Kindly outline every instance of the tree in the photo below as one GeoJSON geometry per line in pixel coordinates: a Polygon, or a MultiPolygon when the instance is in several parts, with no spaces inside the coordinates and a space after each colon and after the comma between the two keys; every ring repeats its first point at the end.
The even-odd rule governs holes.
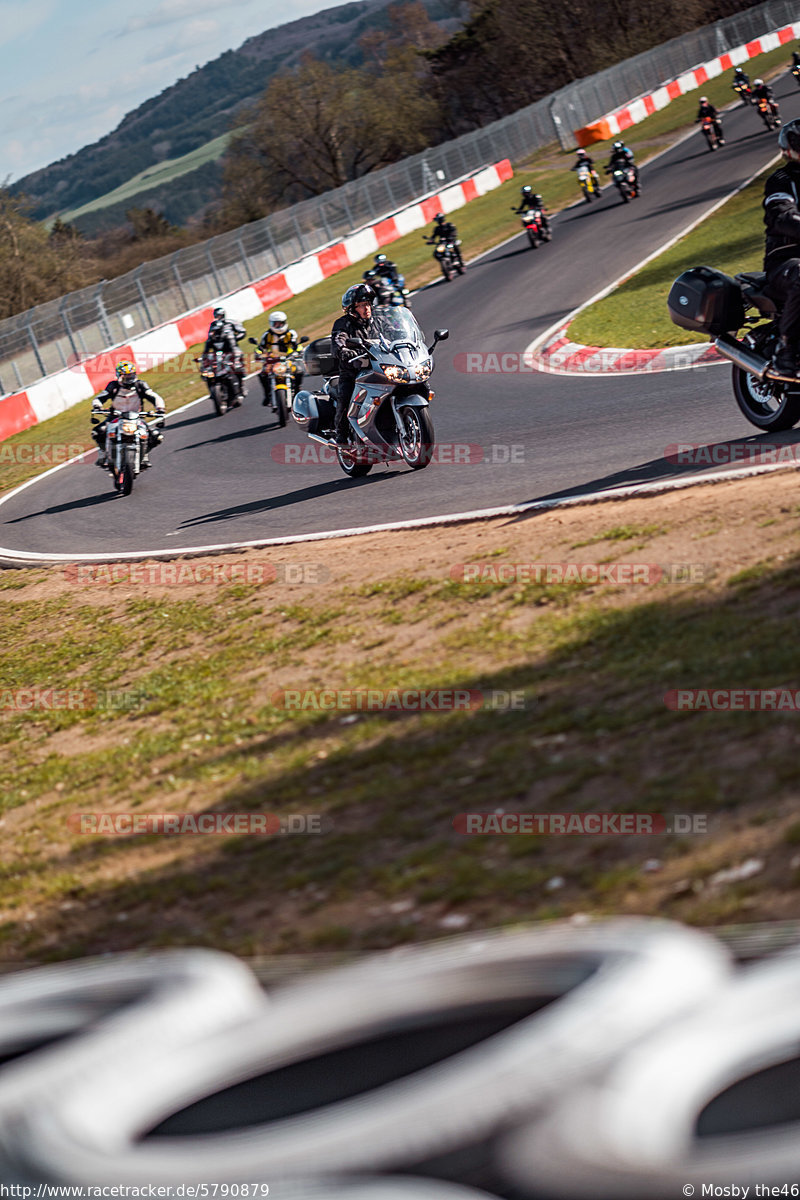
{"type": "Polygon", "coordinates": [[[241,119],[247,123],[233,140],[226,155],[224,220],[229,223],[251,221],[275,208],[336,188],[381,166],[424,148],[438,121],[438,109],[402,56],[391,69],[335,67],[306,55],[298,69],[274,78],[253,110],[241,119]]]}
{"type": "Polygon", "coordinates": [[[0,276],[4,280],[0,299],[0,318],[5,318],[82,286],[83,280],[78,238],[52,242],[46,228],[28,217],[29,206],[24,196],[11,196],[5,185],[0,190],[0,276]]]}

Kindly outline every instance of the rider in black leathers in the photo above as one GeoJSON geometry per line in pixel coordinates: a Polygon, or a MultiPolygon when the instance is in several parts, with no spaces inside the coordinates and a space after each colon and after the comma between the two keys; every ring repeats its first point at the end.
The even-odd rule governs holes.
{"type": "Polygon", "coordinates": [[[538,193],[534,193],[529,185],[525,185],[521,187],[521,199],[520,204],[512,210],[519,215],[525,212],[532,208],[540,211],[542,227],[546,232],[550,232],[550,223],[544,207],[542,196],[538,193]]]}
{"type": "Polygon", "coordinates": [[[203,353],[207,353],[213,349],[221,348],[228,352],[232,352],[234,356],[234,368],[237,379],[237,398],[240,403],[244,396],[244,384],[245,372],[244,357],[237,344],[247,335],[244,326],[239,323],[228,320],[223,308],[218,307],[213,310],[213,320],[209,327],[203,353]]]}
{"type": "Polygon", "coordinates": [[[618,168],[632,168],[634,173],[634,182],[637,193],[641,193],[641,188],[638,168],[635,163],[633,152],[622,141],[618,141],[613,144],[610,160],[605,169],[605,173],[609,173],[618,168]]]}
{"type": "Polygon", "coordinates": [[[348,288],[342,297],[343,314],[334,322],[331,333],[331,349],[338,377],[335,429],[337,445],[346,445],[348,441],[348,427],[347,414],[355,384],[358,369],[351,364],[359,357],[360,352],[345,345],[347,339],[363,339],[370,336],[373,310],[376,298],[374,290],[369,284],[361,283],[348,288]]]}
{"type": "Polygon", "coordinates": [[[700,122],[706,118],[711,118],[713,122],[715,132],[720,145],[724,145],[724,140],[721,122],[716,107],[708,101],[707,97],[701,96],[699,104],[698,113],[695,123],[700,122]]]}
{"type": "Polygon", "coordinates": [[[434,216],[434,226],[430,236],[424,239],[428,245],[444,241],[452,243],[454,250],[454,255],[459,265],[463,266],[463,261],[460,249],[460,242],[458,238],[456,226],[445,218],[444,214],[440,212],[434,216]]]}
{"type": "Polygon", "coordinates": [[[800,351],[800,206],[797,199],[800,194],[800,119],[787,122],[780,131],[778,143],[785,160],[769,177],[765,183],[764,206],[764,221],[766,228],[764,268],[767,274],[766,289],[781,307],[779,326],[781,343],[773,364],[781,375],[797,376],[800,351]]]}
{"type": "Polygon", "coordinates": [[[753,86],[753,96],[757,102],[762,99],[767,101],[775,117],[779,117],[779,107],[774,98],[773,88],[760,79],[755,79],[753,86]]]}

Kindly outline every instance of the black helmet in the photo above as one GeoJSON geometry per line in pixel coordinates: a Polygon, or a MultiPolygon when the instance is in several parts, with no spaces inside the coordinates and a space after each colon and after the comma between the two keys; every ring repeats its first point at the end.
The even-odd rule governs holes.
{"type": "Polygon", "coordinates": [[[444,222],[445,218],[443,213],[439,212],[434,215],[434,221],[438,223],[444,222]]]}
{"type": "Polygon", "coordinates": [[[384,253],[376,254],[374,260],[376,265],[382,265],[388,261],[387,257],[384,253]]]}
{"type": "Polygon", "coordinates": [[[532,198],[535,204],[540,205],[543,203],[543,199],[540,193],[535,193],[532,198]]]}
{"type": "Polygon", "coordinates": [[[793,119],[782,126],[778,139],[778,145],[785,158],[800,163],[800,119],[793,119]]]}
{"type": "Polygon", "coordinates": [[[530,185],[524,185],[521,189],[522,193],[527,196],[532,190],[530,185]]]}
{"type": "Polygon", "coordinates": [[[367,302],[374,306],[376,299],[376,294],[373,288],[367,284],[363,283],[350,286],[342,296],[341,303],[343,311],[354,315],[355,304],[363,302],[367,302]]]}
{"type": "Polygon", "coordinates": [[[225,320],[226,315],[225,310],[221,307],[216,307],[213,311],[213,316],[214,320],[225,320]]]}
{"type": "Polygon", "coordinates": [[[615,141],[613,145],[613,150],[620,150],[624,149],[624,143],[621,141],[615,141]]]}
{"type": "Polygon", "coordinates": [[[740,67],[742,66],[737,66],[735,69],[735,74],[742,74],[744,73],[742,68],[740,67]]]}

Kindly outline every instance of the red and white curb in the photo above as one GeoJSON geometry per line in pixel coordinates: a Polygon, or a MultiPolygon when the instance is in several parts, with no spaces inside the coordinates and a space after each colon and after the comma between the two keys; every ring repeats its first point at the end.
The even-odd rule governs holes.
{"type": "Polygon", "coordinates": [[[541,372],[576,375],[597,374],[627,375],[688,369],[726,361],[713,345],[707,343],[652,349],[641,349],[587,346],[571,341],[568,335],[569,324],[565,324],[531,354],[531,364],[541,372]]]}
{"type": "Polygon", "coordinates": [[[365,257],[406,234],[429,224],[437,212],[449,213],[498,186],[514,174],[509,159],[485,167],[477,173],[382,220],[273,274],[178,318],[95,355],[86,358],[15,393],[0,397],[0,441],[35,425],[97,394],[113,375],[117,359],[132,359],[140,375],[173,360],[178,370],[192,369],[192,364],[184,361],[187,349],[205,341],[214,306],[221,302],[229,319],[243,322],[275,307],[338,272],[362,261],[365,257]]]}
{"type": "Polygon", "coordinates": [[[671,101],[693,90],[701,88],[710,80],[754,57],[771,51],[800,37],[800,21],[775,30],[690,69],[652,92],[641,96],[584,127],[573,131],[578,146],[585,147],[599,141],[605,141],[667,106],[671,101]]]}

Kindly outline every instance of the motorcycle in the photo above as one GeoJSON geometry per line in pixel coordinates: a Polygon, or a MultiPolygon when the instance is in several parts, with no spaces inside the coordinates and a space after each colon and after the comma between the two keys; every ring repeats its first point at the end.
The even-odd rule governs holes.
{"type": "Polygon", "coordinates": [[[629,202],[631,198],[635,198],[639,194],[636,182],[636,176],[633,167],[619,167],[613,168],[612,175],[612,181],[618,189],[625,203],[629,202]]]}
{"type": "MultiPolygon", "coordinates": [[[[535,249],[542,242],[549,242],[551,238],[551,231],[544,228],[541,209],[531,208],[521,215],[521,222],[527,234],[530,246],[535,249]]],[[[517,212],[516,208],[512,206],[512,211],[517,212]]]]}
{"type": "Polygon", "coordinates": [[[754,103],[754,99],[751,86],[746,83],[734,83],[731,86],[742,101],[742,104],[745,108],[754,103]]]}
{"type": "Polygon", "coordinates": [[[592,198],[600,193],[599,177],[597,176],[596,172],[587,166],[582,165],[578,167],[577,176],[578,182],[583,192],[584,198],[587,203],[591,203],[592,198]]]}
{"type": "Polygon", "coordinates": [[[800,85],[800,64],[796,64],[798,65],[793,65],[790,69],[793,76],[799,87],[800,85]]]}
{"type": "Polygon", "coordinates": [[[436,329],[430,348],[412,313],[404,307],[381,306],[374,308],[369,338],[363,341],[348,339],[347,348],[363,351],[353,362],[359,371],[348,411],[349,445],[337,446],[334,433],[336,406],[335,366],[330,338],[319,338],[307,347],[304,356],[307,373],[325,375],[326,381],[319,392],[299,391],[292,408],[293,418],[311,440],[335,448],[340,468],[351,478],[365,477],[376,463],[404,462],[415,471],[429,465],[434,451],[434,428],[428,407],[434,394],[427,382],[434,368],[433,353],[437,343],[450,337],[447,329],[436,329]]]}
{"type": "Polygon", "coordinates": [[[781,376],[771,364],[780,341],[778,327],[780,312],[775,300],[765,292],[766,274],[762,272],[744,272],[731,277],[711,267],[703,266],[686,270],[673,282],[667,302],[670,319],[679,327],[703,333],[710,337],[719,352],[733,363],[732,379],[734,395],[740,410],[746,419],[760,430],[771,432],[789,429],[800,420],[800,380],[792,376],[781,376]],[[751,327],[740,336],[736,335],[745,327],[751,327]]]}
{"type": "MultiPolygon", "coordinates": [[[[722,140],[718,135],[715,127],[715,118],[708,116],[702,118],[702,131],[707,140],[710,151],[714,151],[722,144],[722,140]]],[[[719,124],[721,129],[721,121],[718,116],[716,120],[719,124]]]]}
{"type": "Polygon", "coordinates": [[[364,281],[374,288],[379,305],[387,305],[411,308],[411,303],[409,299],[410,290],[404,286],[405,280],[403,275],[399,275],[394,279],[390,279],[373,270],[366,270],[363,275],[364,281]]]}
{"type": "MultiPolygon", "coordinates": [[[[288,414],[292,406],[297,376],[302,374],[302,368],[298,353],[289,353],[271,354],[264,352],[257,352],[254,358],[263,364],[260,373],[262,385],[269,380],[265,393],[269,392],[269,404],[278,417],[279,426],[283,427],[287,424],[288,414]]],[[[258,348],[258,341],[250,336],[249,342],[258,348]]],[[[308,342],[308,336],[302,336],[300,340],[301,345],[308,342]]]]}
{"type": "MultiPolygon", "coordinates": [[[[445,280],[450,281],[456,273],[460,275],[464,273],[465,268],[459,251],[460,239],[452,240],[441,239],[436,243],[433,254],[440,266],[445,280]]],[[[423,238],[428,244],[432,244],[431,239],[423,238]]]]}
{"type": "Polygon", "coordinates": [[[757,101],[757,109],[767,129],[771,131],[775,129],[781,124],[778,113],[779,113],[778,105],[764,97],[759,97],[757,101]]]}
{"type": "Polygon", "coordinates": [[[242,402],[238,394],[240,381],[236,371],[237,353],[221,348],[215,348],[205,352],[193,361],[200,364],[200,375],[205,381],[217,415],[223,415],[231,408],[240,406],[242,402]]]}
{"type": "MultiPolygon", "coordinates": [[[[112,410],[110,414],[93,414],[92,425],[99,425],[103,420],[107,420],[108,468],[116,491],[126,496],[131,493],[136,476],[140,473],[142,457],[150,444],[151,430],[161,430],[166,422],[163,414],[138,411],[122,411],[112,410]]],[[[160,431],[154,441],[154,446],[164,440],[160,431]]]]}

